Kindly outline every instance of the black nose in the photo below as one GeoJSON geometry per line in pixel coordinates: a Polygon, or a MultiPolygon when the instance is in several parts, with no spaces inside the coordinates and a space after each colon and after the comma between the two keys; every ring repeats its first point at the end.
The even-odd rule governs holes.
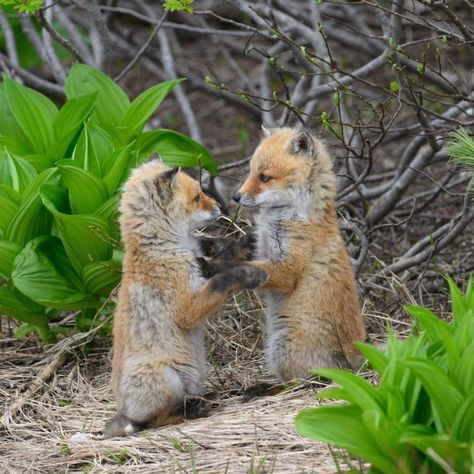
{"type": "Polygon", "coordinates": [[[241,194],[238,192],[236,192],[233,197],[234,201],[238,203],[241,199],[241,194]]]}

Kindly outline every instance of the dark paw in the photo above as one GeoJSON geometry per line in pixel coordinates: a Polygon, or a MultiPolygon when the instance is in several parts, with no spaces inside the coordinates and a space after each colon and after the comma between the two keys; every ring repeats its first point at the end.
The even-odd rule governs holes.
{"type": "Polygon", "coordinates": [[[238,286],[243,289],[254,289],[266,282],[267,278],[267,274],[265,271],[249,265],[239,265],[230,270],[232,273],[238,286]]]}

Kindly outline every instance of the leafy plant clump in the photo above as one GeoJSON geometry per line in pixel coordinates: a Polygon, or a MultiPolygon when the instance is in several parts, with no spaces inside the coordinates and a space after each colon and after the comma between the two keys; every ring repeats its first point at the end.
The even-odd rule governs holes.
{"type": "Polygon", "coordinates": [[[413,306],[407,308],[423,332],[418,336],[415,332],[403,341],[393,336],[389,337],[386,350],[382,352],[372,345],[359,343],[358,347],[378,374],[379,382],[376,387],[362,377],[343,370],[333,369],[315,370],[316,374],[331,379],[341,386],[324,390],[318,394],[319,398],[343,401],[343,404],[305,409],[296,416],[296,427],[299,434],[343,448],[352,455],[369,462],[373,473],[472,473],[474,468],[474,285],[471,277],[464,295],[451,279],[448,280],[451,292],[453,321],[450,325],[425,308],[413,306]]]}
{"type": "MultiPolygon", "coordinates": [[[[462,128],[460,128],[451,133],[451,137],[452,139],[449,145],[446,149],[447,153],[451,156],[456,163],[464,166],[474,175],[474,139],[470,137],[466,130],[462,128]]],[[[474,178],[472,178],[469,185],[470,191],[474,192],[474,178]]]]}
{"type": "Polygon", "coordinates": [[[161,102],[181,80],[160,83],[148,89],[131,102],[125,93],[111,78],[88,66],[75,63],[65,85],[67,100],[60,110],[45,96],[6,77],[0,85],[0,225],[0,312],[24,323],[18,333],[34,330],[46,341],[54,340],[54,332],[65,328],[51,328],[50,323],[62,310],[80,310],[76,320],[77,328],[84,330],[91,327],[93,315],[120,280],[122,256],[117,218],[120,189],[130,170],[157,152],[164,162],[172,166],[202,166],[212,174],[216,173],[217,165],[204,147],[183,134],[166,129],[143,131],[144,127],[161,102]]]}

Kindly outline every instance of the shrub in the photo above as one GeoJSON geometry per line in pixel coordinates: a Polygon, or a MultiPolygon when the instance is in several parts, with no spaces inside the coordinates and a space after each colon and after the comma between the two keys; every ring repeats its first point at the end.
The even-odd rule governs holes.
{"type": "Polygon", "coordinates": [[[374,386],[362,377],[343,370],[332,369],[316,370],[315,374],[332,379],[341,387],[327,389],[317,394],[319,398],[334,399],[346,403],[302,410],[296,417],[296,426],[299,434],[344,448],[352,455],[371,463],[371,472],[390,473],[470,473],[474,467],[474,286],[471,278],[464,296],[453,281],[449,280],[452,302],[453,321],[450,325],[425,308],[413,306],[407,308],[423,332],[419,335],[413,334],[402,341],[393,336],[389,337],[386,350],[382,352],[371,345],[359,343],[358,347],[378,374],[378,385],[374,386]]]}
{"type": "Polygon", "coordinates": [[[75,63],[65,85],[67,100],[59,110],[48,98],[6,77],[0,85],[0,225],[0,278],[5,282],[0,288],[0,312],[25,323],[20,332],[35,330],[46,341],[52,340],[58,328],[52,330],[49,322],[63,310],[81,310],[75,322],[81,330],[90,327],[89,319],[120,279],[122,253],[120,249],[117,213],[121,185],[131,169],[157,151],[165,163],[174,166],[202,166],[214,175],[218,168],[205,148],[183,134],[166,129],[143,131],[144,126],[166,96],[181,80],[164,82],[148,89],[131,102],[123,91],[111,78],[88,66],[75,63]]]}

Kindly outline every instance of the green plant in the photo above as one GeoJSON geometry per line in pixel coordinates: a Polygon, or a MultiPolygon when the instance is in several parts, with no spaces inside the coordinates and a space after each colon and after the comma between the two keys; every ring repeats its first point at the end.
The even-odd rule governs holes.
{"type": "MultiPolygon", "coordinates": [[[[473,174],[474,170],[474,140],[463,128],[459,128],[450,134],[452,140],[451,141],[446,149],[446,151],[453,159],[457,164],[465,165],[473,174]]],[[[474,179],[471,179],[470,184],[470,190],[474,192],[474,179]]]]}
{"type": "Polygon", "coordinates": [[[301,410],[296,419],[296,426],[299,434],[344,448],[352,455],[371,463],[371,473],[472,473],[474,468],[474,285],[471,277],[464,296],[452,280],[448,279],[452,302],[453,321],[450,325],[425,308],[412,306],[406,309],[415,319],[422,331],[419,335],[413,334],[402,341],[393,336],[389,337],[384,353],[371,345],[359,343],[358,347],[378,374],[379,382],[375,387],[362,377],[343,370],[333,369],[315,370],[316,374],[331,379],[341,386],[327,388],[318,394],[319,398],[334,399],[345,403],[301,410]]]}
{"type": "Polygon", "coordinates": [[[172,166],[202,166],[212,174],[216,173],[217,165],[204,147],[181,133],[166,129],[143,131],[145,125],[162,101],[180,80],[160,83],[148,89],[131,102],[123,91],[112,79],[89,66],[74,64],[65,85],[67,100],[60,109],[45,96],[6,77],[0,85],[0,225],[0,282],[0,312],[25,323],[19,330],[19,335],[33,329],[46,341],[54,340],[54,333],[66,328],[50,328],[50,320],[64,310],[81,310],[75,323],[82,331],[90,327],[96,310],[120,280],[122,254],[119,243],[120,237],[117,222],[117,210],[121,186],[130,170],[157,152],[164,162],[172,166]]]}
{"type": "Polygon", "coordinates": [[[44,0],[0,0],[0,5],[8,6],[12,6],[16,11],[23,13],[32,14],[39,10],[43,6],[44,0]]]}

